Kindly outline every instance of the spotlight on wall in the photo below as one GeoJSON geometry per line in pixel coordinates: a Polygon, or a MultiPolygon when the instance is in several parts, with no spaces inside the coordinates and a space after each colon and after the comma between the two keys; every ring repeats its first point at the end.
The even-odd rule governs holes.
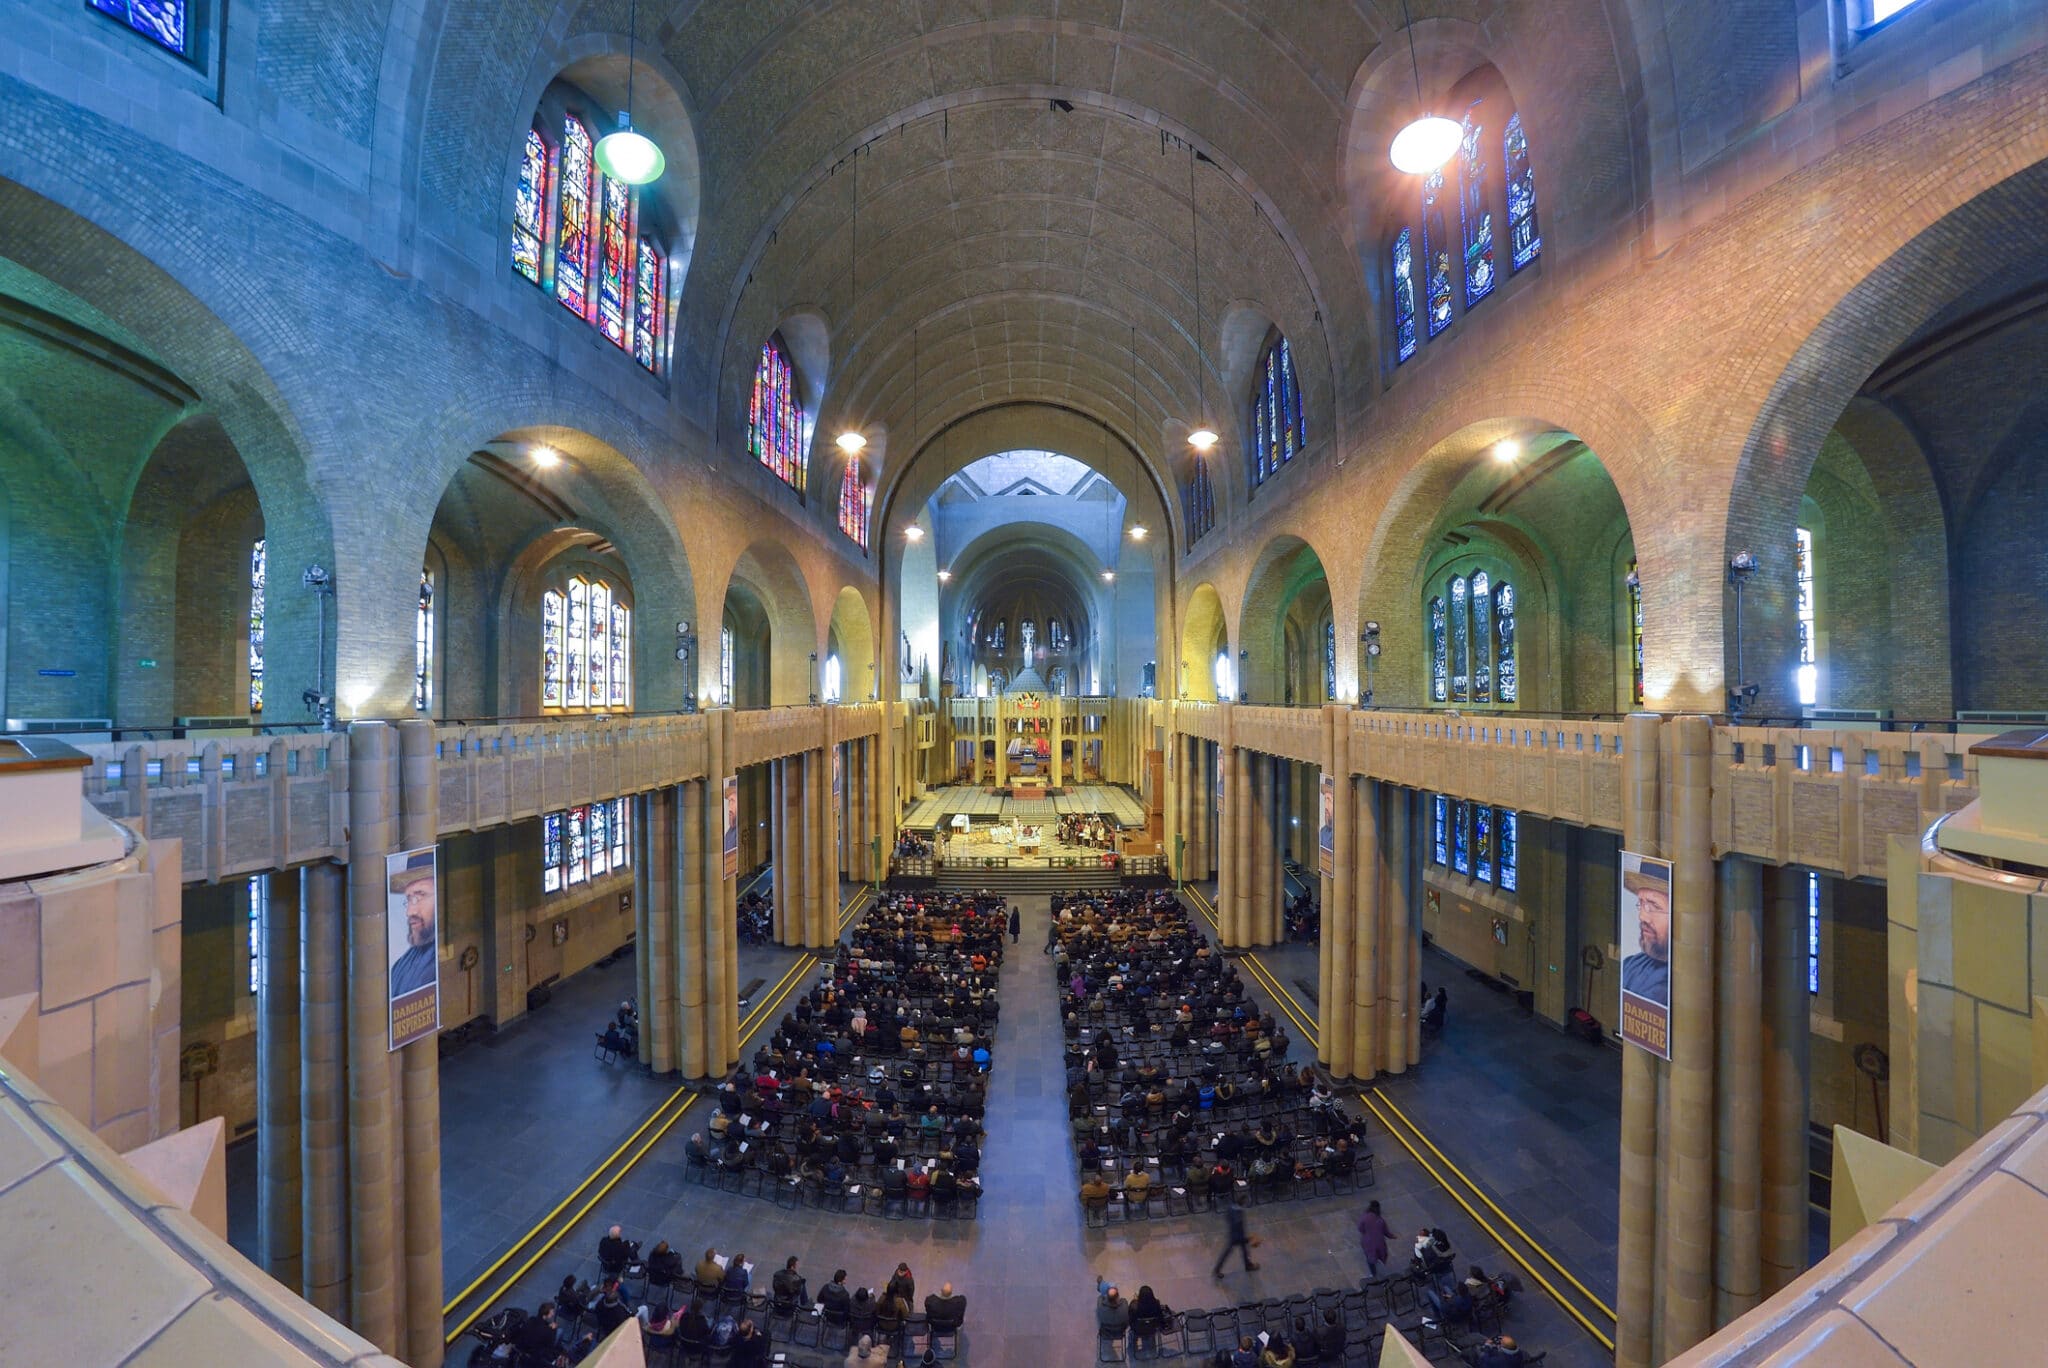
{"type": "Polygon", "coordinates": [[[914,543],[921,541],[925,535],[924,530],[921,526],[913,523],[907,526],[904,530],[905,539],[909,542],[914,543]]]}
{"type": "Polygon", "coordinates": [[[1364,623],[1360,635],[1360,641],[1364,649],[1366,672],[1366,684],[1359,701],[1360,708],[1369,708],[1373,705],[1375,672],[1377,662],[1382,650],[1380,641],[1381,627],[1378,622],[1369,620],[1364,623]]]}
{"type": "Polygon", "coordinates": [[[847,455],[858,455],[867,446],[867,440],[862,433],[854,429],[848,429],[840,433],[836,439],[836,446],[847,455]]]}
{"type": "Polygon", "coordinates": [[[1148,534],[1148,529],[1141,524],[1134,524],[1130,528],[1128,534],[1133,541],[1143,541],[1148,534]]]}
{"type": "Polygon", "coordinates": [[[1510,438],[1497,442],[1492,449],[1493,458],[1498,462],[1505,464],[1513,463],[1522,453],[1522,445],[1518,440],[1510,438]]]}
{"type": "Polygon", "coordinates": [[[557,450],[547,444],[539,444],[532,449],[531,456],[535,465],[542,469],[553,469],[561,463],[562,457],[557,450]]]}
{"type": "Polygon", "coordinates": [[[1728,582],[1734,591],[1736,599],[1735,626],[1735,675],[1738,682],[1729,692],[1731,719],[1739,721],[1760,693],[1760,685],[1745,681],[1743,637],[1744,619],[1744,593],[1746,582],[1759,571],[1759,562],[1753,553],[1745,551],[1736,554],[1728,563],[1728,582]]]}

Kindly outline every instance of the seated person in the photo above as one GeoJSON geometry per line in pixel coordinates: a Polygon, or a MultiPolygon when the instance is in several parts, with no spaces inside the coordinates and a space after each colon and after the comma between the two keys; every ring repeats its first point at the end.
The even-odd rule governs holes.
{"type": "Polygon", "coordinates": [[[785,1267],[774,1274],[771,1283],[773,1302],[779,1306],[800,1308],[808,1304],[806,1280],[798,1271],[799,1258],[792,1254],[786,1259],[785,1267]]]}
{"type": "Polygon", "coordinates": [[[906,1199],[908,1195],[907,1174],[893,1163],[882,1169],[882,1188],[885,1198],[899,1200],[906,1199]]]}
{"type": "Polygon", "coordinates": [[[715,1296],[723,1285],[726,1274],[726,1266],[718,1259],[715,1247],[706,1249],[702,1258],[694,1271],[694,1280],[699,1294],[715,1296]]]}
{"type": "Polygon", "coordinates": [[[606,1284],[604,1295],[592,1312],[599,1337],[607,1335],[620,1324],[632,1317],[633,1312],[624,1302],[620,1294],[620,1287],[615,1279],[606,1284]]]}
{"type": "Polygon", "coordinates": [[[1338,1309],[1331,1308],[1323,1311],[1321,1319],[1314,1331],[1314,1339],[1323,1360],[1329,1363],[1340,1363],[1345,1353],[1346,1333],[1338,1309]]]}
{"type": "Polygon", "coordinates": [[[925,1301],[926,1318],[934,1329],[959,1329],[964,1322],[966,1299],[963,1295],[956,1294],[952,1284],[948,1282],[943,1284],[938,1294],[928,1295],[925,1301]]]}
{"type": "Polygon", "coordinates": [[[1496,1339],[1486,1341],[1479,1349],[1476,1360],[1477,1368],[1520,1368],[1528,1362],[1528,1357],[1518,1346],[1512,1335],[1503,1334],[1496,1339]]]}
{"type": "Polygon", "coordinates": [[[713,1329],[705,1302],[692,1300],[676,1333],[679,1341],[684,1344],[697,1345],[709,1345],[713,1329]]]}
{"type": "Polygon", "coordinates": [[[931,1180],[929,1170],[923,1164],[916,1164],[909,1169],[906,1179],[906,1196],[914,1202],[928,1201],[931,1194],[931,1180]]]}
{"type": "Polygon", "coordinates": [[[1080,1196],[1085,1208],[1092,1212],[1099,1212],[1105,1209],[1112,1192],[1111,1187],[1099,1171],[1090,1172],[1080,1189],[1080,1196]]]}
{"type": "Polygon", "coordinates": [[[555,1356],[560,1328],[554,1303],[544,1301],[533,1315],[528,1318],[513,1332],[512,1341],[516,1358],[535,1363],[551,1363],[555,1356]]]}
{"type": "Polygon", "coordinates": [[[1152,1180],[1148,1172],[1142,1168],[1133,1168],[1125,1177],[1123,1185],[1127,1203],[1134,1206],[1142,1206],[1149,1196],[1152,1180]]]}
{"type": "Polygon", "coordinates": [[[1130,1325],[1131,1318],[1129,1306],[1121,1297],[1118,1288],[1112,1285],[1104,1288],[1098,1299],[1097,1312],[1098,1328],[1104,1338],[1112,1338],[1121,1342],[1130,1325]]]}
{"type": "Polygon", "coordinates": [[[646,1260],[646,1270],[651,1287],[670,1288],[683,1273],[682,1257],[665,1240],[658,1243],[646,1260]]]}
{"type": "Polygon", "coordinates": [[[827,1317],[841,1320],[850,1314],[852,1294],[846,1283],[847,1271],[842,1268],[835,1270],[831,1281],[821,1291],[818,1298],[818,1305],[827,1317]]]}
{"type": "Polygon", "coordinates": [[[637,1255],[637,1242],[627,1241],[622,1236],[622,1228],[614,1224],[601,1240],[598,1255],[601,1270],[610,1278],[616,1278],[637,1255]]]}
{"type": "Polygon", "coordinates": [[[1137,1295],[1130,1303],[1130,1328],[1135,1345],[1141,1350],[1156,1347],[1159,1333],[1170,1321],[1173,1313],[1156,1295],[1149,1284],[1141,1286],[1137,1295]]]}

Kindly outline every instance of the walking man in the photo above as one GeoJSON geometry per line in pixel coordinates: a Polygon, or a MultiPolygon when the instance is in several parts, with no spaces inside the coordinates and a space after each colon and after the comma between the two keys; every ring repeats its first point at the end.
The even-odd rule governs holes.
{"type": "Polygon", "coordinates": [[[1245,1197],[1240,1193],[1233,1196],[1226,1208],[1228,1239],[1213,1268],[1213,1276],[1220,1280],[1223,1276],[1224,1265],[1233,1249],[1238,1250],[1241,1254],[1245,1271],[1256,1271],[1260,1266],[1252,1261],[1250,1253],[1252,1241],[1246,1230],[1245,1197]]]}
{"type": "Polygon", "coordinates": [[[1021,914],[1019,909],[1013,906],[1009,914],[1009,930],[1013,945],[1018,943],[1021,932],[1021,914]]]}

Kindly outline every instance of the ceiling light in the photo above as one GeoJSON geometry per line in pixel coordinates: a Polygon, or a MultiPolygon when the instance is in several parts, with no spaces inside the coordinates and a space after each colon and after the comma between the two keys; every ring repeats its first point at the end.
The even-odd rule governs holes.
{"type": "Polygon", "coordinates": [[[1197,427],[1189,433],[1187,441],[1190,447],[1204,455],[1218,445],[1220,436],[1213,430],[1204,425],[1197,427]]]}
{"type": "Polygon", "coordinates": [[[941,568],[936,573],[936,577],[942,583],[947,582],[951,579],[951,574],[950,570],[941,568]]]}
{"type": "Polygon", "coordinates": [[[543,444],[535,447],[531,453],[534,464],[543,469],[551,469],[559,465],[562,458],[559,452],[550,446],[543,444]]]}
{"type": "Polygon", "coordinates": [[[1133,524],[1129,530],[1129,536],[1135,541],[1143,541],[1148,534],[1148,529],[1141,524],[1133,524]]]}
{"type": "Polygon", "coordinates": [[[867,444],[865,436],[857,430],[849,429],[840,433],[836,439],[836,444],[841,451],[849,455],[856,455],[863,450],[867,444]]]}
{"type": "Polygon", "coordinates": [[[1390,157],[1397,169],[1408,174],[1425,174],[1437,171],[1455,155],[1462,140],[1462,129],[1459,123],[1444,117],[1425,114],[1410,122],[1397,133],[1390,146],[1390,157]]]}
{"type": "Polygon", "coordinates": [[[921,541],[925,534],[923,528],[915,523],[905,527],[904,534],[907,541],[914,543],[921,541]]]}
{"type": "Polygon", "coordinates": [[[665,171],[665,156],[654,142],[632,129],[631,118],[634,72],[637,56],[637,0],[629,9],[628,83],[626,105],[618,113],[617,130],[600,139],[595,149],[595,161],[608,178],[632,186],[644,185],[658,179],[665,171]]]}
{"type": "Polygon", "coordinates": [[[1498,441],[1493,448],[1493,456],[1496,461],[1503,463],[1511,463],[1518,458],[1522,451],[1521,442],[1511,438],[1498,441]]]}
{"type": "Polygon", "coordinates": [[[1109,569],[1102,572],[1102,579],[1106,582],[1113,582],[1115,578],[1115,573],[1109,569]]]}

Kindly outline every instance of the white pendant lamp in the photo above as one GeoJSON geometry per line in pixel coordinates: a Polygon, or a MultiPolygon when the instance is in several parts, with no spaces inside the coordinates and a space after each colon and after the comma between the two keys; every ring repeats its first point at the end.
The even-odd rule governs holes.
{"type": "Polygon", "coordinates": [[[1397,133],[1390,146],[1390,158],[1398,170],[1407,174],[1426,174],[1438,170],[1454,156],[1462,140],[1463,132],[1459,122],[1429,112],[1424,108],[1412,24],[1409,17],[1407,3],[1403,0],[1403,17],[1411,53],[1411,68],[1415,82],[1418,116],[1397,133]]]}
{"type": "Polygon", "coordinates": [[[616,130],[600,139],[595,149],[595,160],[607,178],[632,186],[645,185],[658,179],[665,172],[665,156],[657,144],[631,127],[631,111],[635,60],[637,53],[637,0],[633,2],[629,19],[629,56],[627,101],[618,116],[616,130]]]}

